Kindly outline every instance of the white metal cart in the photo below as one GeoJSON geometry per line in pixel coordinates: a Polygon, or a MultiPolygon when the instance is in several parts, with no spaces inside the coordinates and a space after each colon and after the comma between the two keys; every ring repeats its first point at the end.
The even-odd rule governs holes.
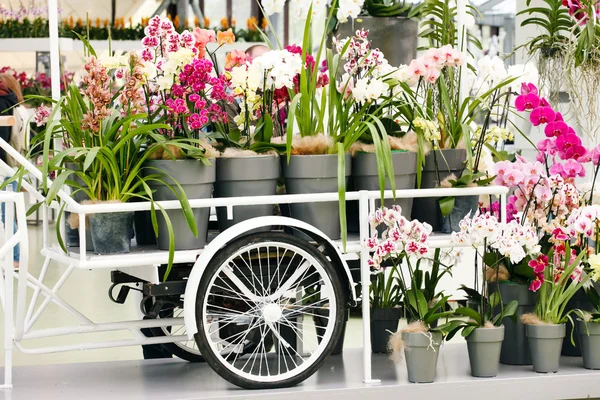
{"type": "MultiPolygon", "coordinates": [[[[14,347],[27,354],[33,354],[163,343],[173,354],[191,361],[206,360],[214,370],[230,382],[246,388],[272,388],[297,384],[314,373],[333,349],[340,335],[347,304],[357,302],[357,291],[347,261],[360,260],[360,293],[369,293],[370,273],[367,263],[368,251],[360,245],[369,235],[368,214],[381,194],[377,191],[347,192],[346,200],[359,202],[360,236],[349,238],[345,251],[341,241],[332,241],[316,228],[296,219],[278,216],[261,217],[242,222],[219,234],[203,249],[175,252],[173,270],[167,282],[161,282],[162,272],[168,262],[168,252],[146,247],[133,247],[131,253],[118,255],[97,255],[71,247],[66,254],[61,248],[49,244],[47,218],[43,224],[43,264],[39,277],[29,273],[27,227],[22,193],[0,193],[0,202],[16,205],[17,232],[12,232],[12,207],[7,207],[5,240],[0,252],[5,271],[2,281],[2,300],[5,311],[5,389],[12,386],[12,353],[14,347]],[[59,296],[59,291],[75,269],[113,269],[113,285],[138,284],[144,295],[141,305],[146,319],[96,323],[59,296]],[[28,341],[41,338],[109,331],[129,331],[132,339],[35,348],[27,347],[28,341]],[[39,329],[32,328],[51,302],[78,319],[79,325],[39,329]],[[68,266],[52,288],[44,283],[50,269],[57,265],[68,266]],[[275,226],[302,232],[311,238],[306,240],[280,230],[255,233],[256,229],[275,226]],[[18,272],[12,270],[12,249],[18,242],[21,246],[21,264],[18,272]],[[153,334],[148,337],[140,332],[145,327],[153,334]],[[12,298],[16,281],[16,302],[12,298]],[[33,294],[29,301],[28,290],[33,294]]],[[[231,216],[242,205],[338,201],[337,193],[322,194],[286,195],[243,198],[190,199],[191,208],[226,207],[231,216]]],[[[151,203],[99,204],[78,204],[61,189],[57,197],[66,204],[65,210],[79,215],[79,248],[86,249],[86,214],[150,210],[151,203]]],[[[497,195],[505,205],[507,189],[502,187],[406,190],[396,192],[397,198],[487,195],[497,195]]],[[[371,360],[369,302],[363,301],[363,348],[364,383],[376,382],[371,375],[371,360]]],[[[0,139],[0,146],[23,165],[31,175],[41,180],[41,172],[0,139]]],[[[453,247],[449,236],[435,234],[430,239],[430,247],[453,247]]],[[[158,203],[166,210],[178,209],[181,205],[176,200],[158,203]]],[[[60,209],[58,202],[42,208],[43,215],[51,208],[60,209]]],[[[7,175],[13,171],[5,164],[0,166],[7,175]]],[[[34,188],[24,182],[25,190],[36,193],[34,188]]],[[[387,199],[393,196],[392,191],[384,193],[387,199]]]]}

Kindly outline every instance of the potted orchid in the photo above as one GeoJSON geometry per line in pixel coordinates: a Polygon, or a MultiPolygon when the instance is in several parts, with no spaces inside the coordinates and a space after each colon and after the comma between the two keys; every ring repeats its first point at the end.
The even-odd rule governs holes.
{"type": "MultiPolygon", "coordinates": [[[[448,273],[456,260],[454,254],[442,254],[439,249],[435,251],[433,258],[429,257],[429,249],[427,242],[432,229],[429,225],[415,220],[411,221],[402,216],[402,210],[396,206],[391,209],[383,208],[378,209],[369,217],[374,234],[364,244],[372,254],[368,262],[377,277],[371,285],[374,300],[376,295],[382,293],[381,286],[397,285],[398,289],[393,292],[394,296],[401,294],[410,324],[392,335],[389,344],[395,359],[399,359],[405,353],[409,382],[426,383],[434,381],[439,349],[445,335],[452,331],[457,326],[457,322],[449,322],[438,326],[438,321],[453,314],[445,309],[449,297],[437,291],[436,287],[440,279],[448,273]],[[387,278],[387,284],[383,268],[387,263],[392,265],[391,271],[396,283],[387,278]],[[425,272],[421,262],[432,262],[431,271],[425,272]],[[375,228],[383,224],[384,232],[380,237],[375,228]]],[[[383,294],[391,291],[384,289],[383,294]]],[[[375,311],[372,318],[376,318],[375,311]]]]}
{"type": "Polygon", "coordinates": [[[290,92],[291,100],[286,108],[287,113],[286,142],[287,156],[282,169],[288,193],[300,193],[339,192],[340,203],[296,204],[291,205],[291,215],[319,228],[332,239],[346,238],[345,191],[351,168],[349,151],[353,144],[366,133],[382,140],[376,150],[381,167],[379,178],[383,186],[385,176],[393,177],[389,145],[384,127],[373,108],[381,110],[386,106],[384,97],[389,85],[372,72],[365,73],[361,78],[358,74],[384,64],[383,54],[379,52],[369,52],[340,79],[329,78],[329,71],[338,71],[340,62],[355,41],[347,39],[336,55],[325,47],[326,36],[322,37],[319,49],[314,57],[305,50],[310,48],[311,12],[306,21],[303,46],[299,49],[304,67],[298,76],[296,92],[290,92]]]}
{"type": "MultiPolygon", "coordinates": [[[[218,142],[218,148],[222,151],[221,156],[217,161],[217,182],[215,188],[215,194],[220,197],[270,195],[276,194],[277,184],[280,174],[280,159],[276,150],[284,150],[286,145],[270,143],[272,138],[281,137],[285,123],[285,105],[289,100],[289,90],[294,90],[294,79],[300,72],[303,60],[293,46],[289,46],[285,49],[269,51],[262,55],[252,59],[244,53],[234,51],[227,56],[226,71],[229,87],[233,94],[234,101],[228,105],[230,124],[226,131],[213,133],[212,138],[218,142]]],[[[223,230],[243,220],[272,214],[273,210],[271,205],[235,207],[233,219],[228,220],[226,208],[217,208],[217,215],[220,229],[223,230]]]]}
{"type": "MultiPolygon", "coordinates": [[[[142,42],[143,69],[146,75],[146,101],[151,112],[150,120],[166,121],[173,130],[164,132],[176,145],[162,148],[154,153],[146,165],[145,172],[149,174],[160,174],[166,183],[178,182],[182,188],[181,192],[159,182],[151,184],[156,200],[176,200],[186,195],[196,199],[212,197],[215,174],[214,158],[219,154],[208,142],[205,131],[209,125],[217,130],[227,125],[227,115],[222,104],[231,100],[226,92],[227,82],[223,76],[212,76],[213,63],[205,58],[206,44],[217,36],[198,29],[194,32],[184,31],[179,35],[170,20],[156,16],[151,18],[145,30],[146,35],[142,42]]],[[[177,232],[174,245],[177,250],[201,249],[206,244],[210,209],[202,208],[188,212],[180,210],[171,210],[167,212],[177,232]]],[[[162,250],[168,245],[159,234],[167,228],[165,219],[159,218],[159,230],[158,245],[162,250]]],[[[222,42],[231,41],[231,35],[224,33],[219,38],[222,42]]]]}
{"type": "Polygon", "coordinates": [[[527,258],[536,255],[540,250],[536,231],[528,225],[522,225],[514,220],[508,223],[499,222],[498,218],[490,213],[481,213],[473,217],[467,216],[461,222],[461,231],[453,233],[453,241],[458,244],[472,246],[476,252],[476,257],[483,261],[480,276],[476,276],[474,288],[461,287],[466,293],[470,304],[475,308],[457,308],[456,313],[470,319],[455,329],[461,330],[467,342],[472,375],[478,377],[492,377],[497,375],[505,329],[504,324],[510,317],[514,319],[518,306],[517,300],[512,300],[503,306],[501,295],[497,285],[489,284],[489,276],[499,276],[502,265],[507,262],[518,263],[527,258]]]}
{"type": "MultiPolygon", "coordinates": [[[[334,37],[333,42],[339,57],[346,62],[343,66],[344,74],[338,82],[338,88],[345,89],[347,96],[344,116],[348,115],[347,127],[359,122],[358,117],[365,119],[364,115],[355,113],[365,104],[370,105],[369,113],[378,119],[372,121],[378,124],[378,130],[366,130],[350,148],[352,155],[352,181],[354,190],[389,190],[414,188],[416,177],[416,158],[417,144],[415,135],[402,132],[400,126],[392,119],[394,111],[391,106],[394,91],[397,90],[396,77],[398,69],[391,66],[379,49],[372,49],[368,31],[358,30],[352,37],[341,39],[334,37]],[[369,102],[364,102],[367,96],[375,98],[369,102]],[[382,166],[385,174],[380,173],[382,166]],[[389,179],[392,174],[395,179],[389,179]],[[385,135],[380,134],[384,131],[385,135]]],[[[413,199],[387,199],[384,203],[389,209],[394,205],[400,206],[405,216],[410,217],[413,199]]],[[[343,131],[349,129],[342,126],[343,131]]]]}

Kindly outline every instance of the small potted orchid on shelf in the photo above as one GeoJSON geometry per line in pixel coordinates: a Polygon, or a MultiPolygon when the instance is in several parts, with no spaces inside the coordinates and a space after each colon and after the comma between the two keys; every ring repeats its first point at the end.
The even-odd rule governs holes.
{"type": "MultiPolygon", "coordinates": [[[[390,209],[384,207],[376,210],[370,218],[373,235],[364,245],[372,252],[368,262],[376,277],[371,284],[372,304],[382,304],[382,295],[392,294],[387,300],[402,296],[409,324],[392,335],[389,341],[389,347],[395,360],[400,360],[405,355],[409,381],[416,383],[429,383],[435,380],[437,360],[440,346],[445,336],[454,329],[457,323],[452,321],[438,326],[438,320],[450,316],[453,312],[446,309],[449,297],[438,291],[436,287],[442,277],[450,273],[451,267],[457,262],[457,255],[453,252],[444,254],[438,249],[430,257],[430,249],[427,244],[432,226],[415,220],[410,221],[402,216],[402,211],[397,205],[390,209]],[[383,225],[384,231],[380,237],[376,229],[379,225],[383,225]],[[431,270],[426,272],[423,263],[431,262],[431,270]]],[[[372,324],[377,317],[377,309],[373,309],[372,324]]],[[[382,335],[373,335],[374,341],[382,335]]]]}
{"type": "Polygon", "coordinates": [[[497,375],[505,329],[504,323],[510,318],[514,319],[518,306],[517,300],[512,300],[504,305],[497,285],[490,284],[490,277],[494,276],[497,280],[503,265],[508,262],[516,264],[529,257],[536,256],[540,250],[537,233],[532,227],[520,224],[514,220],[508,223],[500,222],[496,216],[488,212],[476,214],[472,219],[469,215],[461,221],[461,231],[453,233],[453,241],[458,245],[467,245],[474,248],[477,255],[475,261],[476,274],[473,288],[462,287],[472,308],[457,308],[456,313],[469,319],[456,327],[448,336],[452,337],[460,329],[467,342],[472,375],[476,377],[493,377],[497,375]],[[478,260],[482,260],[483,265],[479,265],[478,260]]]}

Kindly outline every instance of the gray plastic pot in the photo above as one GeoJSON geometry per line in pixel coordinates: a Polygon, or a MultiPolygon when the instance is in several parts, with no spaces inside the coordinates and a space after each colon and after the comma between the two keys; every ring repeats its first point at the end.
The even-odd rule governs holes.
{"type": "MultiPolygon", "coordinates": [[[[79,228],[71,229],[69,222],[70,212],[65,211],[63,217],[65,225],[65,230],[66,238],[65,242],[67,247],[80,247],[79,232],[79,228]]],[[[83,191],[79,191],[71,194],[72,198],[77,202],[81,204],[85,201],[89,200],[89,196],[83,191]]],[[[92,240],[91,233],[88,225],[86,228],[86,251],[94,251],[92,240]]],[[[78,164],[74,163],[65,163],[64,167],[75,172],[80,169],[78,164]]],[[[75,175],[73,175],[69,178],[82,186],[86,186],[82,179],[75,175]]]]}
{"type": "MultiPolygon", "coordinates": [[[[215,159],[210,159],[212,165],[208,166],[196,159],[188,159],[184,160],[153,160],[145,162],[144,175],[162,174],[162,178],[167,184],[171,184],[174,190],[179,190],[173,184],[173,179],[180,184],[188,199],[203,199],[211,197],[216,174],[215,169],[215,159]]],[[[198,231],[198,237],[194,236],[182,211],[178,209],[166,211],[174,230],[175,240],[175,250],[186,250],[201,249],[206,245],[210,208],[196,208],[192,210],[198,231]]],[[[177,200],[177,196],[169,187],[158,182],[152,182],[148,185],[155,191],[154,200],[158,201],[177,200]]],[[[159,249],[169,250],[169,236],[166,222],[161,212],[157,210],[158,229],[159,235],[157,240],[159,249]]]]}
{"type": "Polygon", "coordinates": [[[587,323],[587,331],[585,322],[578,320],[577,323],[577,328],[579,339],[581,346],[581,351],[583,358],[583,364],[586,369],[599,370],[600,368],[600,323],[587,323]]]}
{"type": "Polygon", "coordinates": [[[477,212],[479,205],[479,196],[457,196],[455,199],[455,203],[453,208],[449,215],[445,217],[442,216],[442,224],[441,231],[445,233],[460,232],[460,223],[466,215],[470,214],[472,217],[477,212]]]}
{"type": "MultiPolygon", "coordinates": [[[[521,315],[533,312],[537,298],[537,294],[528,290],[528,285],[511,282],[501,282],[499,287],[503,303],[506,305],[515,299],[518,303],[516,314],[516,321],[509,317],[505,318],[503,322],[505,329],[500,358],[500,363],[510,365],[532,365],[531,354],[529,348],[529,342],[526,335],[525,325],[521,323],[520,319],[521,315]]],[[[490,283],[490,293],[495,292],[495,284],[490,283]]]]}
{"type": "MultiPolygon", "coordinates": [[[[352,176],[354,183],[354,190],[380,190],[376,155],[373,153],[357,153],[352,160],[352,176]]],[[[394,183],[397,190],[414,188],[416,180],[416,153],[410,152],[393,151],[392,154],[392,160],[394,172],[394,183]]],[[[386,207],[390,208],[394,205],[399,205],[402,209],[402,215],[409,219],[411,215],[413,202],[411,197],[406,199],[386,199],[384,203],[386,207]]],[[[392,190],[389,179],[386,176],[386,181],[385,190],[392,190]]],[[[376,207],[380,207],[382,201],[376,200],[376,207]]]]}
{"type": "MultiPolygon", "coordinates": [[[[464,162],[466,159],[466,149],[443,149],[430,152],[425,158],[422,174],[421,188],[425,189],[439,187],[439,183],[451,174],[455,174],[459,178],[464,168],[464,162]],[[439,180],[436,171],[436,158],[439,172],[439,180]]],[[[423,198],[413,204],[412,219],[416,219],[422,222],[426,222],[430,224],[435,232],[442,230],[442,217],[437,198],[423,198]]]]}
{"type": "Polygon", "coordinates": [[[442,333],[435,333],[427,332],[423,333],[403,332],[402,338],[406,345],[405,350],[405,356],[408,374],[408,380],[413,383],[429,383],[434,382],[436,375],[437,362],[439,354],[442,337],[442,333]]]}
{"type": "Polygon", "coordinates": [[[91,237],[92,235],[93,248],[95,253],[104,255],[129,253],[130,249],[133,225],[134,212],[120,212],[114,213],[89,214],[91,237]]]}
{"type": "MultiPolygon", "coordinates": [[[[282,174],[285,180],[287,194],[338,193],[338,179],[337,175],[338,161],[338,154],[326,155],[292,155],[288,164],[285,157],[282,157],[282,174]]],[[[328,237],[333,240],[341,239],[341,232],[338,200],[330,202],[313,202],[290,204],[291,217],[307,223],[322,231],[328,237]]],[[[345,160],[345,172],[346,180],[350,176],[351,168],[351,156],[347,154],[345,160]]],[[[306,238],[304,234],[294,231],[295,235],[306,238]]]]}
{"type": "Polygon", "coordinates": [[[529,342],[534,372],[543,373],[557,372],[559,369],[559,364],[563,339],[566,333],[566,328],[565,324],[553,324],[549,325],[526,325],[526,332],[529,342]]]}
{"type": "MultiPolygon", "coordinates": [[[[280,175],[279,155],[259,155],[252,157],[218,158],[216,164],[215,198],[257,196],[276,195],[277,181],[280,175]]],[[[227,219],[227,207],[217,207],[217,216],[219,227],[221,232],[238,223],[253,218],[273,215],[273,204],[233,207],[233,219],[227,219]]],[[[271,228],[265,228],[257,231],[267,231],[271,228]]]]}
{"type": "Polygon", "coordinates": [[[504,326],[490,328],[476,328],[470,335],[466,337],[467,344],[472,377],[493,377],[497,376],[502,343],[504,338],[504,326]]]}
{"type": "MultiPolygon", "coordinates": [[[[585,289],[581,288],[569,301],[565,309],[565,313],[574,310],[593,311],[594,307],[585,293],[585,289]]],[[[581,346],[579,342],[579,336],[574,337],[574,344],[571,340],[571,334],[565,336],[563,341],[561,355],[573,357],[581,357],[582,355],[581,346]]],[[[571,332],[573,329],[573,325],[569,319],[566,323],[566,328],[567,332],[571,332]]]]}

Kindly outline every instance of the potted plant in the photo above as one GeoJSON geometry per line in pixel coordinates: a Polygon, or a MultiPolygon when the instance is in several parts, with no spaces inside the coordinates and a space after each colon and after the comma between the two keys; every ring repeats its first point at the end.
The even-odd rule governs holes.
{"type": "MultiPolygon", "coordinates": [[[[146,152],[141,150],[147,137],[154,135],[158,129],[169,129],[167,125],[146,123],[149,115],[134,108],[134,98],[121,87],[114,95],[110,92],[113,81],[110,69],[92,54],[85,64],[81,89],[70,85],[66,95],[57,101],[45,131],[34,138],[34,143],[44,142],[42,170],[44,175],[58,171],[54,184],[48,191],[47,182],[42,182],[48,203],[54,200],[59,188],[65,183],[75,189],[75,194],[82,193],[92,202],[126,202],[135,198],[152,199],[152,192],[146,187],[156,176],[140,177],[144,162],[156,149],[169,143],[166,138],[160,138],[158,143],[146,152]],[[61,140],[66,150],[59,152],[51,150],[49,144],[54,139],[61,140]],[[111,104],[112,95],[120,100],[111,104]]],[[[129,252],[133,228],[133,213],[99,213],[88,216],[94,251],[100,254],[112,254],[129,252]]],[[[134,75],[138,67],[139,57],[132,55],[123,60],[124,66],[134,75]]]]}
{"type": "MultiPolygon", "coordinates": [[[[374,228],[381,224],[385,225],[385,231],[381,239],[377,233],[364,244],[373,253],[368,263],[374,271],[380,271],[385,263],[391,263],[395,276],[383,284],[391,290],[372,289],[373,293],[381,296],[391,294],[391,300],[401,295],[404,300],[404,305],[410,324],[392,335],[389,342],[389,346],[395,359],[399,359],[404,351],[407,366],[409,382],[428,383],[434,381],[439,350],[443,337],[458,325],[453,321],[438,326],[437,321],[450,315],[453,311],[446,311],[446,305],[449,297],[437,292],[436,286],[442,276],[449,272],[453,257],[447,255],[443,256],[438,248],[432,260],[432,272],[424,272],[420,265],[422,260],[426,259],[429,252],[427,241],[432,229],[429,225],[407,220],[397,206],[391,209],[383,208],[377,209],[370,217],[371,224],[374,228]],[[403,271],[402,263],[406,263],[407,272],[403,271]],[[444,258],[449,258],[450,262],[442,262],[444,258]],[[399,285],[397,290],[393,285],[399,285]]],[[[379,284],[385,278],[378,278],[374,283],[379,284]]]]}
{"type": "MultiPolygon", "coordinates": [[[[497,375],[505,329],[503,324],[509,317],[514,319],[518,304],[515,299],[503,305],[498,285],[489,285],[490,277],[495,275],[497,281],[504,264],[509,260],[513,263],[518,263],[529,256],[536,255],[540,248],[536,231],[528,225],[523,226],[514,220],[508,223],[499,222],[495,215],[487,212],[477,214],[472,218],[468,215],[461,223],[461,231],[453,234],[454,243],[472,246],[476,252],[476,258],[484,261],[481,270],[476,273],[474,288],[468,288],[463,285],[461,289],[465,291],[470,307],[457,308],[456,313],[469,319],[455,329],[461,330],[467,342],[472,375],[476,377],[493,377],[497,375]]],[[[449,336],[453,336],[457,332],[452,332],[449,336]]]]}
{"type": "Polygon", "coordinates": [[[589,369],[596,370],[600,369],[600,294],[598,290],[597,283],[600,278],[600,257],[597,253],[589,256],[588,260],[590,272],[590,279],[595,285],[585,288],[586,295],[593,306],[593,310],[575,310],[579,317],[576,324],[580,347],[581,355],[582,353],[584,368],[589,369]]]}
{"type": "MultiPolygon", "coordinates": [[[[215,187],[215,195],[219,197],[246,196],[275,195],[280,174],[280,160],[277,150],[285,150],[285,145],[271,143],[272,137],[281,137],[285,120],[284,105],[289,99],[288,90],[294,88],[293,77],[299,73],[301,65],[301,56],[284,49],[271,51],[253,59],[246,59],[245,53],[237,52],[227,55],[226,74],[235,101],[228,106],[230,124],[220,131],[214,132],[212,138],[219,143],[218,149],[222,151],[221,156],[217,161],[217,179],[215,187]]],[[[273,214],[273,205],[268,205],[243,206],[234,208],[233,219],[228,219],[226,207],[218,208],[217,213],[219,225],[221,231],[246,219],[273,214]]]]}
{"type": "Polygon", "coordinates": [[[338,35],[343,37],[350,36],[357,30],[364,30],[369,32],[374,48],[378,48],[386,54],[389,62],[396,66],[409,63],[416,55],[419,29],[418,22],[419,12],[417,4],[403,0],[362,0],[358,4],[345,2],[335,1],[333,5],[335,13],[329,26],[338,35]],[[402,38],[402,40],[394,40],[394,38],[402,38]]]}
{"type": "MultiPolygon", "coordinates": [[[[383,64],[383,54],[374,51],[359,56],[361,61],[355,65],[339,80],[328,77],[327,70],[337,71],[339,62],[350,49],[351,39],[336,48],[339,54],[334,56],[332,51],[327,50],[325,64],[321,58],[324,52],[326,35],[322,37],[319,49],[315,57],[307,53],[310,43],[311,12],[309,12],[305,27],[303,47],[294,47],[294,51],[301,53],[303,68],[298,76],[297,93],[290,92],[291,101],[287,110],[286,144],[287,156],[281,167],[288,194],[339,192],[339,204],[331,203],[291,204],[291,217],[299,218],[321,230],[332,239],[346,238],[345,192],[351,166],[349,150],[362,134],[369,131],[383,135],[381,121],[370,112],[372,106],[388,90],[388,85],[380,78],[370,74],[357,80],[356,86],[350,90],[354,78],[361,68],[375,68],[383,64]]],[[[388,140],[382,140],[379,152],[389,154],[388,140]]],[[[382,174],[393,176],[390,163],[383,165],[382,174]]]]}
{"type": "MultiPolygon", "coordinates": [[[[144,70],[146,77],[145,89],[147,106],[151,111],[149,121],[165,121],[173,130],[163,132],[171,138],[172,146],[162,146],[158,151],[154,151],[145,165],[145,174],[159,174],[162,179],[151,184],[155,200],[180,200],[186,197],[198,199],[211,197],[216,174],[214,159],[218,154],[208,142],[205,130],[210,126],[221,126],[227,122],[227,116],[220,104],[229,100],[225,89],[227,83],[223,76],[212,77],[213,63],[205,58],[207,43],[214,38],[214,33],[197,30],[192,33],[186,30],[179,34],[168,19],[156,16],[151,18],[145,30],[146,35],[142,42],[144,49],[142,53],[144,70]],[[181,188],[174,187],[176,181],[181,188]]],[[[175,250],[203,249],[207,240],[209,208],[199,208],[191,211],[184,208],[183,210],[168,210],[167,214],[177,234],[175,238],[175,250]]],[[[158,223],[158,247],[163,250],[171,246],[165,236],[168,227],[165,219],[159,216],[158,223]]],[[[233,40],[230,34],[223,34],[218,38],[223,43],[233,40]]]]}

